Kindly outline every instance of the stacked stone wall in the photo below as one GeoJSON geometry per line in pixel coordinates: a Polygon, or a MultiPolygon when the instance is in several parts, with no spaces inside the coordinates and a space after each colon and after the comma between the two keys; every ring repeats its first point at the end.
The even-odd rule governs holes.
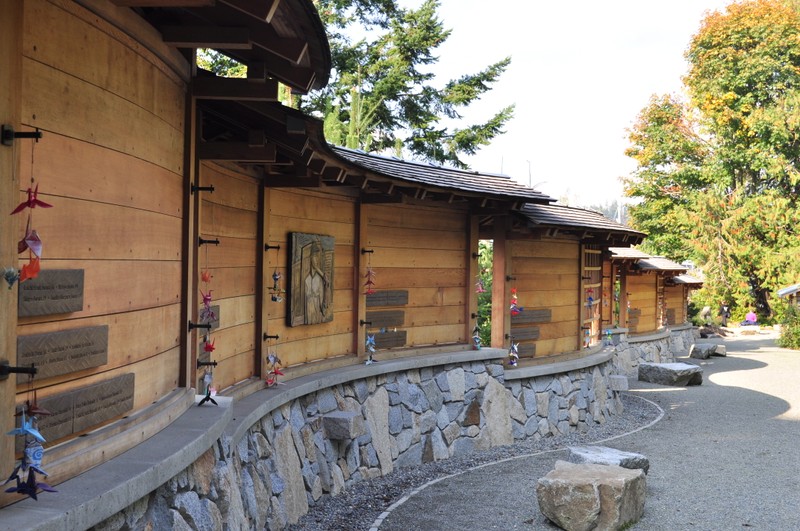
{"type": "Polygon", "coordinates": [[[200,459],[145,498],[95,528],[104,530],[133,528],[208,529],[281,529],[296,521],[325,496],[336,495],[355,482],[389,474],[397,467],[415,466],[532,437],[539,438],[581,430],[621,412],[621,403],[608,384],[612,363],[551,375],[509,380],[500,359],[406,370],[347,382],[300,397],[278,407],[254,424],[240,441],[220,439],[200,459]]]}
{"type": "Polygon", "coordinates": [[[616,373],[632,377],[637,375],[639,364],[644,362],[651,363],[667,363],[674,362],[676,357],[688,355],[689,349],[699,335],[695,327],[682,328],[684,329],[669,330],[651,339],[631,338],[625,333],[613,334],[613,342],[615,350],[613,363],[616,373]]]}

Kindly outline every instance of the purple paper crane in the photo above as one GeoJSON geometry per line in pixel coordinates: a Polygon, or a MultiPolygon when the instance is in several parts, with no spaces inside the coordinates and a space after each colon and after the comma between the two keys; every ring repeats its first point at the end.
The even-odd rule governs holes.
{"type": "Polygon", "coordinates": [[[41,467],[41,463],[44,451],[42,445],[35,441],[29,441],[27,444],[20,462],[9,477],[3,484],[7,484],[13,480],[16,480],[16,485],[5,490],[6,492],[27,495],[36,500],[39,489],[50,492],[58,492],[46,483],[37,481],[35,473],[39,473],[45,477],[49,476],[41,467]],[[27,472],[27,479],[23,482],[20,473],[24,476],[27,472]]]}
{"type": "Polygon", "coordinates": [[[34,470],[29,469],[27,480],[23,482],[18,474],[13,474],[6,483],[12,479],[16,479],[16,486],[8,488],[5,492],[26,495],[38,501],[38,491],[41,490],[49,492],[59,492],[46,483],[37,481],[34,470]]]}

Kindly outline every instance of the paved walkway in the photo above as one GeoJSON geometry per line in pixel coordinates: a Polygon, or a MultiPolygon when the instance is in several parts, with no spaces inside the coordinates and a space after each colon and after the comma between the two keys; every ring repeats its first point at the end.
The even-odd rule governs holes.
{"type": "MultiPolygon", "coordinates": [[[[647,530],[731,530],[735,529],[800,530],[800,352],[775,348],[774,336],[725,337],[729,357],[690,361],[704,366],[704,385],[697,387],[667,387],[631,381],[631,393],[655,402],[665,410],[663,419],[649,427],[602,444],[647,455],[651,464],[647,480],[648,492],[643,519],[630,529],[647,530]]],[[[554,462],[567,456],[563,450],[494,463],[430,484],[393,509],[380,526],[381,531],[410,530],[557,529],[540,514],[535,493],[536,481],[553,468],[554,462]]]]}

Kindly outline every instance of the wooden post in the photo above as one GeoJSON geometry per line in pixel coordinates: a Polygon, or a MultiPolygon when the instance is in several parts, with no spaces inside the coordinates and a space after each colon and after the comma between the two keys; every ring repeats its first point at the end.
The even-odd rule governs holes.
{"type": "Polygon", "coordinates": [[[491,348],[506,348],[506,335],[510,333],[510,298],[508,293],[506,277],[510,274],[511,266],[509,243],[507,232],[508,216],[496,216],[494,220],[493,259],[492,308],[492,323],[491,348]]]}
{"type": "Polygon", "coordinates": [[[198,322],[197,308],[197,294],[199,283],[197,242],[198,234],[198,215],[199,193],[192,193],[191,188],[193,184],[199,184],[200,174],[199,161],[196,156],[196,142],[200,134],[200,119],[195,100],[187,90],[186,110],[184,156],[184,199],[182,277],[182,301],[180,330],[181,346],[181,360],[179,386],[192,388],[197,385],[196,376],[198,341],[197,331],[188,332],[188,321],[198,322]]]}
{"type": "MultiPolygon", "coordinates": [[[[23,16],[24,2],[20,0],[0,1],[0,73],[0,123],[9,125],[18,130],[20,123],[23,16]]],[[[18,232],[19,218],[9,214],[21,200],[19,177],[19,156],[21,143],[33,140],[16,140],[14,147],[0,145],[0,222],[0,267],[18,268],[17,245],[20,236],[18,232]]],[[[0,383],[0,453],[0,471],[12,471],[15,459],[14,452],[15,438],[3,435],[14,427],[14,413],[16,389],[16,377],[12,375],[0,383]]],[[[16,364],[17,286],[8,291],[4,281],[0,298],[0,351],[0,359],[7,359],[12,365],[16,364]]]]}
{"type": "Polygon", "coordinates": [[[478,256],[479,248],[479,221],[477,216],[473,215],[468,215],[466,242],[467,262],[465,285],[467,291],[465,295],[466,302],[465,309],[466,338],[471,342],[472,332],[477,323],[477,318],[472,318],[473,314],[477,314],[478,310],[478,299],[475,286],[479,272],[478,256]]]}
{"type": "Polygon", "coordinates": [[[359,359],[363,359],[365,355],[366,327],[359,324],[366,319],[366,297],[363,293],[363,287],[364,281],[362,277],[366,270],[367,258],[361,251],[368,243],[368,236],[367,217],[364,211],[370,207],[359,200],[356,206],[356,239],[353,251],[355,255],[354,260],[353,305],[354,310],[353,315],[353,350],[357,355],[359,359]]]}
{"type": "Polygon", "coordinates": [[[255,347],[254,376],[262,379],[266,377],[264,370],[265,357],[263,336],[267,330],[268,313],[265,306],[270,304],[270,297],[266,292],[271,285],[272,280],[268,261],[269,257],[265,247],[267,243],[269,231],[268,226],[269,213],[266,188],[262,182],[258,184],[258,213],[256,243],[257,247],[256,262],[256,282],[255,291],[256,295],[255,306],[255,336],[254,343],[255,347]]]}
{"type": "Polygon", "coordinates": [[[623,264],[622,263],[619,269],[620,273],[620,291],[619,302],[620,306],[619,319],[619,327],[624,328],[629,328],[628,321],[628,277],[627,265],[623,264]]]}

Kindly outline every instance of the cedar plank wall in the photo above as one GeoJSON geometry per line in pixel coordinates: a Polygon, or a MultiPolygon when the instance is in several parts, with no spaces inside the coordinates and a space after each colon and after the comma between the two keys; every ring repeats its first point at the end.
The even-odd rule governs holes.
{"type": "Polygon", "coordinates": [[[664,291],[665,302],[668,324],[671,325],[682,324],[687,320],[685,303],[686,299],[685,290],[687,289],[682,285],[665,286],[664,291]]]}
{"type": "MultiPolygon", "coordinates": [[[[569,240],[554,240],[538,241],[512,240],[511,245],[511,275],[517,279],[507,282],[508,289],[517,288],[519,306],[523,307],[524,311],[551,310],[551,321],[538,324],[540,337],[535,341],[535,357],[555,355],[579,349],[580,315],[581,304],[579,300],[580,276],[580,242],[569,240]]],[[[521,357],[525,357],[526,341],[519,344],[521,357]]]]}
{"type": "MultiPolygon", "coordinates": [[[[369,307],[366,311],[400,310],[404,312],[403,325],[397,327],[398,331],[407,331],[405,347],[468,343],[465,321],[466,314],[466,290],[467,252],[465,235],[469,230],[469,217],[466,211],[438,206],[382,204],[364,206],[364,221],[367,235],[362,247],[374,250],[370,255],[365,255],[364,264],[370,261],[375,274],[375,289],[379,292],[383,290],[408,290],[408,304],[401,307],[369,307]]],[[[367,265],[359,276],[362,284],[367,265]]],[[[379,332],[370,328],[369,333],[379,332]]],[[[376,343],[380,339],[376,333],[376,343]]]]}
{"type": "Polygon", "coordinates": [[[264,312],[266,316],[266,334],[279,336],[277,343],[273,340],[264,343],[264,353],[274,349],[285,366],[326,359],[353,353],[353,305],[354,264],[356,233],[356,200],[346,192],[322,191],[282,188],[267,188],[265,197],[267,216],[265,233],[266,243],[272,246],[279,245],[280,249],[266,251],[264,263],[264,312]],[[276,269],[282,276],[280,284],[283,289],[288,290],[290,276],[287,266],[290,254],[290,244],[289,235],[292,231],[331,236],[335,238],[334,272],[334,320],[327,323],[291,327],[287,325],[288,298],[285,293],[283,302],[270,301],[269,288],[273,285],[272,274],[276,269]]]}
{"type": "Polygon", "coordinates": [[[628,327],[631,333],[641,334],[656,331],[659,327],[657,316],[657,292],[656,287],[658,275],[654,273],[645,273],[637,275],[628,274],[627,279],[627,286],[629,306],[628,317],[628,327]]]}
{"type": "MultiPolygon", "coordinates": [[[[200,192],[199,233],[202,238],[210,240],[219,239],[220,245],[206,244],[198,248],[198,279],[202,271],[208,270],[212,276],[211,282],[206,285],[200,282],[200,290],[212,292],[212,306],[219,306],[219,327],[210,334],[215,346],[209,360],[219,362],[213,369],[213,385],[221,390],[255,375],[256,368],[256,263],[260,245],[257,239],[259,182],[254,178],[210,162],[202,162],[200,166],[200,186],[214,186],[214,193],[200,192]]],[[[197,372],[196,383],[206,371],[202,366],[197,372]]],[[[202,342],[196,345],[198,358],[202,353],[202,342]]],[[[205,384],[197,383],[199,391],[203,391],[205,384]]]]}
{"type": "MultiPolygon", "coordinates": [[[[148,405],[177,387],[179,372],[179,338],[186,325],[180,322],[184,119],[185,83],[142,45],[70,1],[25,0],[21,119],[24,126],[41,128],[45,136],[36,146],[33,173],[40,186],[40,198],[55,205],[53,209],[35,209],[33,225],[44,239],[42,269],[84,269],[84,310],[76,313],[18,319],[18,336],[106,324],[110,327],[107,365],[45,380],[36,379],[39,399],[128,373],[135,373],[134,411],[148,405]]],[[[30,142],[25,142],[21,159],[20,188],[27,189],[31,173],[30,142]]],[[[26,400],[27,385],[18,386],[17,403],[26,400]]],[[[23,231],[26,216],[17,215],[18,235],[23,231]]]]}

